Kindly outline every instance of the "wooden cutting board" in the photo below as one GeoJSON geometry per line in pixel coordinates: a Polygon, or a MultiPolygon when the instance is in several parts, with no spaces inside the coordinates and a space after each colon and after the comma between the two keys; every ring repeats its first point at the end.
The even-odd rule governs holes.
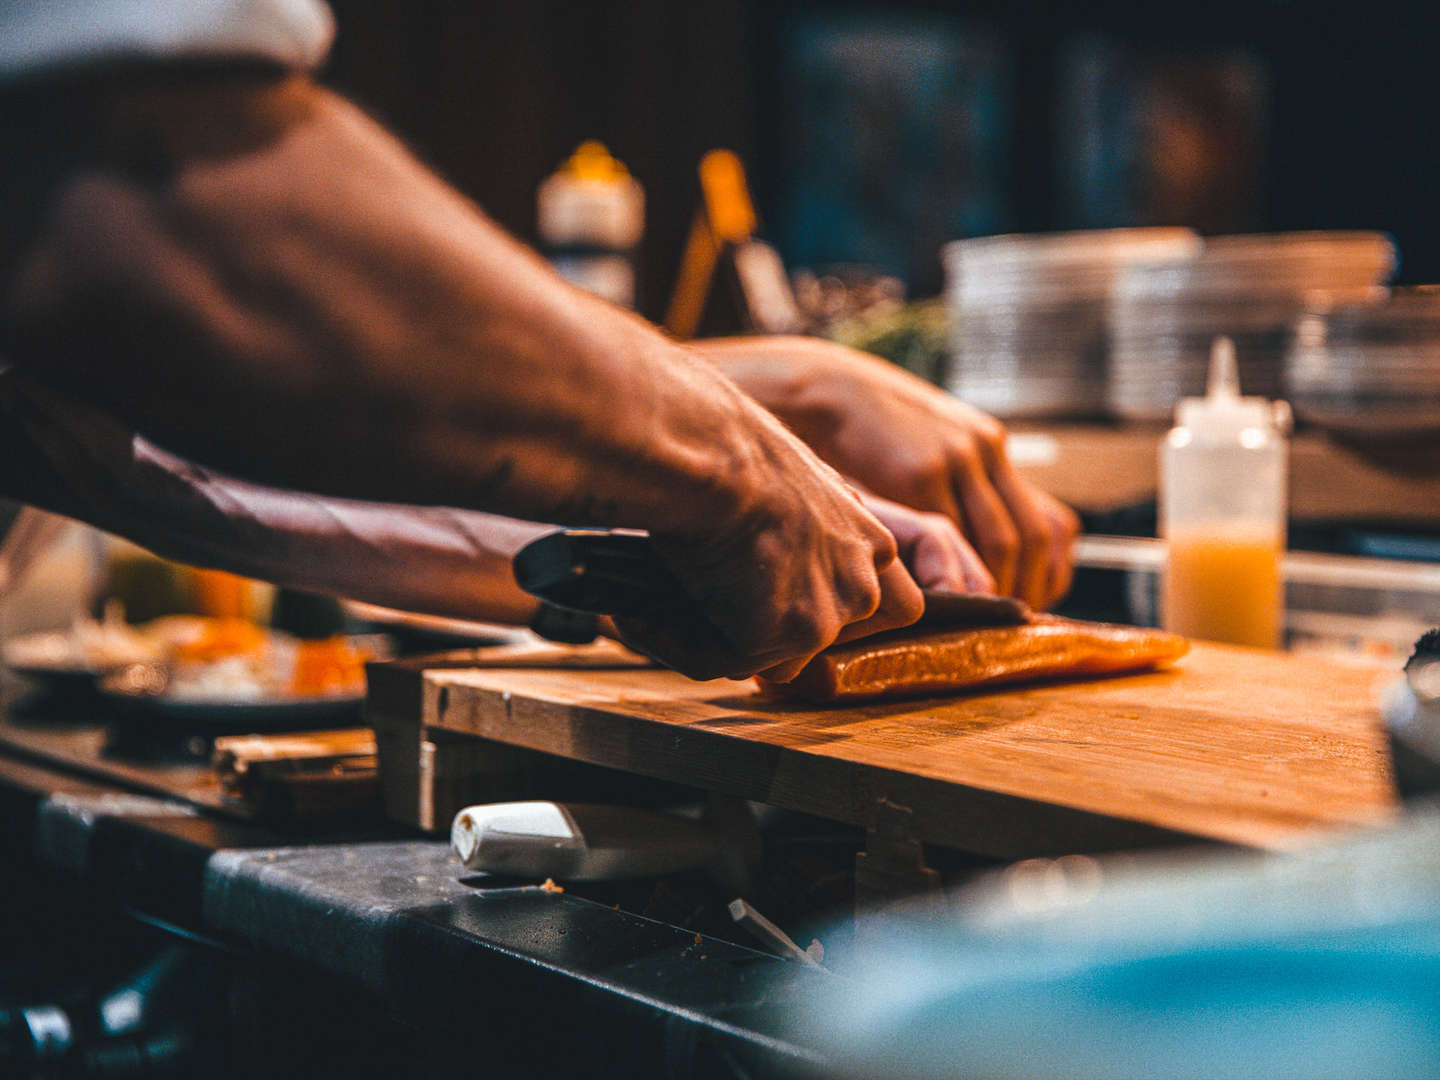
{"type": "MultiPolygon", "coordinates": [[[[472,665],[567,661],[552,647],[530,654],[481,650],[444,666],[411,668],[420,683],[414,701],[423,731],[472,736],[752,799],[855,824],[871,824],[880,799],[909,807],[922,840],[1006,858],[1205,840],[1262,848],[1296,847],[1338,828],[1385,823],[1396,813],[1396,797],[1376,701],[1387,673],[1314,658],[1199,643],[1173,671],[1003,690],[947,698],[820,708],[766,701],[746,682],[695,682],[656,668],[477,667],[472,665]]],[[[372,687],[395,702],[393,679],[372,677],[372,687]]]]}

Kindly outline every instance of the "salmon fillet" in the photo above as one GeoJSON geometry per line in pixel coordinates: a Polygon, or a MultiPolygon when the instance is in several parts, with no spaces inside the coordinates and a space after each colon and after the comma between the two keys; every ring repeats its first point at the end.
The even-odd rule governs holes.
{"type": "Polygon", "coordinates": [[[1031,622],[1021,626],[897,632],[837,645],[816,656],[793,681],[781,684],[759,679],[763,691],[773,696],[815,702],[851,701],[859,699],[937,694],[985,686],[1073,676],[1082,677],[1147,670],[1169,665],[1189,651],[1189,642],[1181,636],[1153,629],[1072,620],[1051,616],[1033,616],[1031,622]]]}

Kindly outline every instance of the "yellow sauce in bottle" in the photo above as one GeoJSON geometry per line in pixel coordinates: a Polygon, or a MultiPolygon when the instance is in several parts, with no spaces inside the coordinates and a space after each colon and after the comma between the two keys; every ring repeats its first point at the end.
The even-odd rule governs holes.
{"type": "Polygon", "coordinates": [[[1181,528],[1170,532],[1167,562],[1162,586],[1166,628],[1189,637],[1267,648],[1280,647],[1283,620],[1282,539],[1268,523],[1248,528],[1231,524],[1219,535],[1202,527],[1181,528]]]}

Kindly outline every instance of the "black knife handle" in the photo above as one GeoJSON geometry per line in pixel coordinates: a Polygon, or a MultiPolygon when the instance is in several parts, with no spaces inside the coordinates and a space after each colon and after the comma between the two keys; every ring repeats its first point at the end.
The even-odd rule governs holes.
{"type": "Polygon", "coordinates": [[[564,529],[541,537],[524,547],[513,559],[513,573],[520,588],[558,607],[601,615],[640,617],[674,616],[694,611],[683,586],[662,562],[647,535],[598,529],[564,529]]]}

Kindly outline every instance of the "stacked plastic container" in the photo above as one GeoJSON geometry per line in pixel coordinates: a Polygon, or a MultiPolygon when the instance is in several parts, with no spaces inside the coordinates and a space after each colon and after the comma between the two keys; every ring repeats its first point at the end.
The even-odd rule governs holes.
{"type": "Polygon", "coordinates": [[[954,242],[944,247],[947,307],[952,317],[952,358],[944,383],[956,396],[993,414],[1009,418],[1063,418],[1100,416],[1107,401],[1107,310],[1115,279],[1129,266],[1183,263],[1200,255],[1201,240],[1188,229],[1115,229],[1111,230],[1037,235],[1002,235],[954,242]]]}
{"type": "Polygon", "coordinates": [[[1397,290],[1383,304],[1344,305],[1308,312],[1301,317],[1285,365],[1285,390],[1297,418],[1335,430],[1394,436],[1440,431],[1440,285],[1397,290]]]}
{"type": "Polygon", "coordinates": [[[1168,420],[1178,398],[1203,394],[1211,342],[1218,334],[1230,337],[1235,343],[1240,382],[1248,393],[1270,398],[1283,395],[1282,374],[1294,327],[1303,312],[1314,306],[1357,305],[1380,302],[1396,261],[1393,242],[1385,234],[1368,232],[1323,232],[1209,238],[1197,257],[1164,265],[1130,265],[1116,275],[1110,317],[1110,356],[1107,403],[1110,414],[1129,420],[1168,420]]]}

